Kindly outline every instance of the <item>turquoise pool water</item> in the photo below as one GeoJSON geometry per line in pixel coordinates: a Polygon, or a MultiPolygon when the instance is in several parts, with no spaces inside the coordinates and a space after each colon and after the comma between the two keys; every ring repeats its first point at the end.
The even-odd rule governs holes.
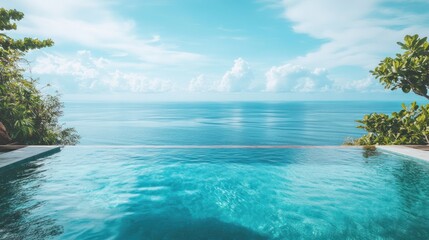
{"type": "Polygon", "coordinates": [[[226,149],[175,149],[127,147],[102,148],[80,146],[64,148],[60,153],[24,165],[0,175],[0,239],[264,239],[429,239],[429,163],[382,152],[370,152],[354,148],[226,149]]]}

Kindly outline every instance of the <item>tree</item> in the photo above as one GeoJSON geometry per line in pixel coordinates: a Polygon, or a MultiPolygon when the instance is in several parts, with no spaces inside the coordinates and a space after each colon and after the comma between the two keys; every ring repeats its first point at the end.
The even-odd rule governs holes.
{"type": "MultiPolygon", "coordinates": [[[[403,144],[429,144],[429,104],[421,106],[419,106],[414,101],[409,108],[403,103],[402,108],[399,112],[394,112],[390,115],[375,113],[365,115],[363,119],[356,121],[361,124],[357,127],[367,131],[367,134],[357,139],[350,139],[345,142],[346,145],[370,145],[379,144],[383,145],[392,144],[398,145],[403,144]]],[[[417,35],[406,35],[403,43],[399,42],[397,43],[406,51],[401,54],[396,54],[395,58],[387,57],[371,72],[380,82],[387,89],[395,90],[400,88],[403,92],[408,93],[411,91],[418,95],[429,99],[428,93],[429,83],[429,43],[426,37],[421,38],[417,35]]]]}
{"type": "Polygon", "coordinates": [[[395,58],[387,57],[371,72],[380,82],[387,89],[395,90],[400,88],[405,93],[412,91],[416,94],[429,99],[428,91],[429,85],[429,43],[426,37],[420,39],[419,35],[412,35],[414,36],[406,35],[403,43],[399,42],[397,44],[406,51],[402,54],[396,54],[395,58]]]}
{"type": "Polygon", "coordinates": [[[54,42],[50,39],[42,40],[27,37],[22,39],[15,39],[8,36],[5,31],[16,30],[17,28],[16,21],[20,21],[24,17],[23,13],[13,9],[11,11],[0,7],[0,116],[0,121],[3,122],[10,134],[12,139],[22,144],[74,144],[78,142],[79,137],[73,128],[65,128],[59,123],[58,118],[62,116],[62,112],[63,104],[60,102],[59,95],[44,95],[37,88],[37,81],[33,79],[26,79],[24,76],[25,69],[21,67],[21,63],[25,62],[24,55],[31,50],[52,46],[54,42]]]}

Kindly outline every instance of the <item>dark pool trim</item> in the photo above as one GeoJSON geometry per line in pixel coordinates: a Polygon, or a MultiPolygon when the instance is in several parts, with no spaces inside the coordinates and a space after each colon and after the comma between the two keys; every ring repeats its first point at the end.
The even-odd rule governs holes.
{"type": "Polygon", "coordinates": [[[0,154],[0,172],[10,169],[20,164],[35,160],[41,157],[43,157],[59,152],[62,148],[59,146],[27,146],[22,148],[0,154]]]}

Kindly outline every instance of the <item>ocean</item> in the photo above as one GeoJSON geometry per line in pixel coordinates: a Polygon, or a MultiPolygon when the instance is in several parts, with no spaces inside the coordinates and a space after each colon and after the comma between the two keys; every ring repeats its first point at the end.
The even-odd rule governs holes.
{"type": "Polygon", "coordinates": [[[61,120],[71,127],[75,127],[81,136],[80,144],[85,145],[341,145],[347,137],[358,137],[365,133],[362,129],[358,129],[355,120],[361,119],[366,114],[374,112],[387,113],[401,110],[401,102],[361,101],[302,101],[300,102],[192,102],[165,103],[161,102],[153,103],[121,103],[103,102],[91,103],[67,102],[65,106],[65,115],[61,120]]]}

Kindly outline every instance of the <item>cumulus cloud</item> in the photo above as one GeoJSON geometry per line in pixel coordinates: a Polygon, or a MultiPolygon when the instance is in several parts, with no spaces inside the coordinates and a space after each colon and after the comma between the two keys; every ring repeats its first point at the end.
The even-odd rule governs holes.
{"type": "Polygon", "coordinates": [[[100,57],[93,57],[90,51],[78,51],[75,55],[69,56],[50,54],[45,54],[37,58],[31,72],[42,76],[43,75],[60,76],[63,81],[55,81],[55,85],[63,85],[70,84],[70,81],[75,83],[79,86],[80,90],[86,91],[90,90],[96,92],[108,91],[115,92],[139,92],[143,93],[150,92],[166,92],[175,90],[176,86],[170,81],[165,79],[148,77],[144,72],[125,72],[115,68],[116,63],[100,57]]]}
{"type": "Polygon", "coordinates": [[[141,73],[125,73],[117,70],[117,71],[110,73],[99,81],[92,82],[94,88],[97,85],[101,85],[101,87],[107,86],[111,91],[118,92],[148,93],[162,92],[166,92],[171,91],[175,88],[171,81],[162,79],[152,79],[148,77],[141,73]]]}
{"type": "Polygon", "coordinates": [[[141,70],[122,70],[117,66],[121,64],[101,57],[96,57],[89,51],[83,50],[69,56],[45,53],[36,58],[31,72],[41,76],[51,76],[54,80],[51,84],[57,89],[61,89],[61,86],[66,86],[70,91],[85,92],[126,92],[139,93],[184,92],[259,92],[263,91],[270,92],[314,92],[335,91],[339,92],[350,91],[367,91],[371,89],[377,89],[375,80],[371,78],[350,81],[331,79],[326,69],[322,68],[307,68],[300,65],[287,64],[279,66],[272,66],[265,74],[265,78],[255,78],[252,70],[247,62],[240,57],[235,60],[233,66],[220,77],[209,76],[202,74],[197,75],[187,83],[182,83],[168,79],[152,76],[141,70]]]}
{"type": "Polygon", "coordinates": [[[207,79],[207,78],[204,74],[200,74],[193,78],[192,78],[188,85],[187,90],[191,92],[205,92],[212,91],[214,86],[214,82],[207,79]]]}
{"type": "Polygon", "coordinates": [[[106,59],[102,58],[94,58],[89,51],[78,51],[76,55],[68,58],[63,56],[45,53],[45,54],[37,58],[34,67],[32,68],[32,72],[38,74],[54,74],[62,76],[66,75],[70,75],[76,77],[80,79],[92,79],[100,76],[99,70],[104,68],[104,66],[109,63],[106,59]]]}
{"type": "Polygon", "coordinates": [[[370,77],[368,77],[363,79],[348,81],[336,81],[335,80],[334,87],[337,91],[342,91],[342,92],[346,91],[363,92],[383,91],[383,87],[379,84],[377,84],[377,82],[374,78],[370,77]]]}
{"type": "Polygon", "coordinates": [[[362,79],[354,80],[340,79],[331,77],[326,69],[322,68],[307,68],[300,65],[288,64],[277,66],[273,66],[265,72],[265,78],[255,78],[249,64],[240,57],[234,61],[232,68],[226,72],[220,80],[215,80],[216,78],[210,78],[203,74],[199,74],[190,80],[185,88],[189,92],[286,92],[353,92],[376,91],[382,90],[382,88],[376,86],[376,82],[373,78],[369,77],[362,79]]]}
{"type": "Polygon", "coordinates": [[[223,92],[241,92],[251,90],[253,81],[254,80],[254,76],[250,67],[248,63],[241,58],[239,58],[234,61],[234,64],[231,69],[226,72],[217,86],[216,90],[223,92]]]}
{"type": "Polygon", "coordinates": [[[332,85],[333,81],[329,79],[326,70],[321,68],[309,69],[299,65],[286,64],[281,66],[274,66],[266,72],[266,91],[273,92],[305,92],[326,91],[330,89],[332,85]]]}
{"type": "Polygon", "coordinates": [[[229,70],[225,72],[221,78],[209,77],[203,74],[199,74],[190,80],[186,89],[191,92],[241,92],[252,91],[256,90],[256,82],[251,68],[248,62],[241,58],[237,58],[234,62],[233,66],[229,70]]]}
{"type": "Polygon", "coordinates": [[[280,66],[273,66],[265,73],[265,91],[270,92],[366,92],[383,91],[383,87],[377,83],[375,79],[371,77],[355,80],[334,78],[330,76],[327,70],[323,68],[307,68],[300,65],[287,64],[280,66]]]}

